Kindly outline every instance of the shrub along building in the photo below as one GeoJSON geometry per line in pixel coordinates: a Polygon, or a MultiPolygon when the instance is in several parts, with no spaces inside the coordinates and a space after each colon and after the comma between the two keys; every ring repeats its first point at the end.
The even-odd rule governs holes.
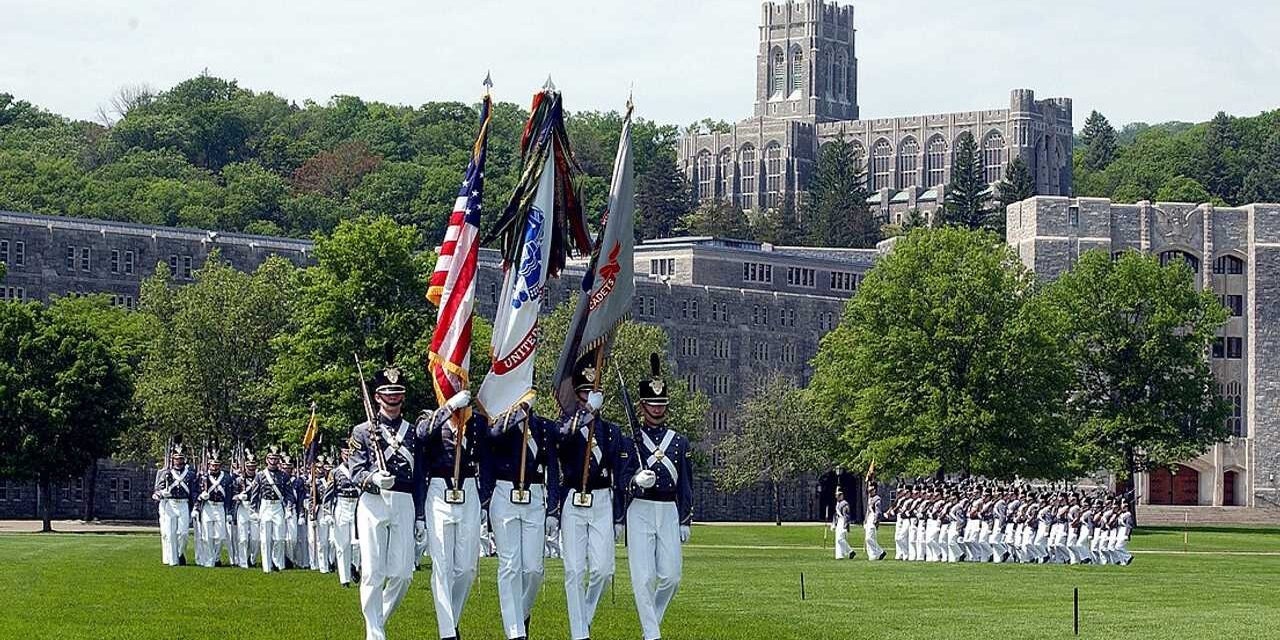
{"type": "Polygon", "coordinates": [[[755,113],[722,132],[691,132],[678,141],[679,164],[701,200],[726,200],[745,211],[778,209],[785,202],[794,203],[805,191],[823,145],[840,138],[852,144],[864,163],[871,207],[887,222],[900,222],[908,210],[931,214],[943,201],[958,138],[966,131],[976,140],[984,180],[991,185],[1002,180],[1006,165],[1019,156],[1031,170],[1037,194],[1070,195],[1072,186],[1072,101],[1068,98],[1036,99],[1032,89],[1013,89],[1007,108],[914,116],[860,119],[853,7],[817,0],[795,0],[782,3],[763,2],[756,60],[755,113]]]}
{"type": "MultiPolygon", "coordinates": [[[[636,248],[637,290],[632,309],[635,320],[664,327],[670,339],[669,349],[680,377],[709,397],[711,404],[703,447],[712,465],[719,463],[715,445],[736,428],[740,402],[760,374],[779,370],[800,384],[807,383],[820,337],[837,324],[845,301],[853,295],[877,254],[874,250],[775,247],[764,243],[701,237],[649,241],[636,248]]],[[[312,243],[301,240],[5,212],[0,214],[0,259],[9,269],[1,285],[7,299],[47,301],[54,296],[106,293],[118,304],[132,309],[138,302],[140,285],[161,263],[168,264],[177,283],[189,281],[215,248],[237,269],[253,270],[270,255],[283,255],[299,266],[310,263],[312,243]]],[[[102,518],[156,518],[150,497],[153,469],[102,460],[93,489],[95,513],[102,518]]],[[[771,520],[773,503],[765,490],[728,495],[716,491],[704,470],[695,482],[695,516],[700,519],[771,520]]],[[[35,517],[37,510],[35,485],[0,478],[0,517],[35,517]]],[[[492,318],[502,277],[497,251],[484,250],[477,284],[478,312],[492,318]]],[[[813,519],[819,514],[819,495],[811,477],[784,488],[784,519],[813,519]]],[[[85,474],[54,489],[54,517],[80,517],[88,497],[85,474]]],[[[549,288],[548,312],[579,289],[583,269],[572,265],[549,288]]]]}
{"type": "Polygon", "coordinates": [[[1231,314],[1208,354],[1220,391],[1232,409],[1226,424],[1230,437],[1193,460],[1139,474],[1136,485],[1140,499],[1144,504],[1171,505],[1236,506],[1275,509],[1280,505],[1280,204],[1254,204],[1234,208],[1178,203],[1116,204],[1101,198],[1036,197],[1007,207],[1007,243],[1017,250],[1023,262],[1043,278],[1054,278],[1071,268],[1083,252],[1100,249],[1113,255],[1131,249],[1158,256],[1161,262],[1185,261],[1195,274],[1196,287],[1215,292],[1231,314]]]}

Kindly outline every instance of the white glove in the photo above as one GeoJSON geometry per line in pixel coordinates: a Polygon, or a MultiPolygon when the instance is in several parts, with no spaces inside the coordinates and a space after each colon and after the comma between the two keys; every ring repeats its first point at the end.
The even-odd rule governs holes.
{"type": "Polygon", "coordinates": [[[158,492],[153,492],[152,497],[153,501],[159,501],[161,498],[161,494],[158,492]]]}
{"type": "Polygon", "coordinates": [[[161,499],[162,498],[167,499],[171,497],[171,491],[168,489],[166,489],[160,492],[161,499]]]}
{"type": "Polygon", "coordinates": [[[679,529],[680,542],[684,544],[688,542],[691,536],[691,527],[687,525],[682,525],[679,529]]]}
{"type": "Polygon", "coordinates": [[[419,543],[425,542],[427,536],[425,520],[415,520],[414,533],[415,540],[419,543]]]}
{"type": "Polygon", "coordinates": [[[235,496],[235,500],[240,502],[244,502],[248,500],[248,497],[246,493],[241,493],[235,496]]]}
{"type": "Polygon", "coordinates": [[[651,489],[656,483],[657,478],[656,473],[649,469],[645,469],[636,474],[634,481],[637,486],[643,489],[651,489]]]}
{"type": "Polygon", "coordinates": [[[470,404],[471,398],[469,391],[463,390],[447,400],[444,407],[451,412],[457,411],[466,407],[470,404]]]}
{"type": "Polygon", "coordinates": [[[206,491],[207,492],[202,492],[199,497],[200,500],[205,501],[209,500],[210,497],[208,492],[206,491]]]}
{"type": "Polygon", "coordinates": [[[545,523],[546,532],[547,536],[554,538],[558,535],[560,526],[559,519],[554,516],[547,516],[545,523]]]}
{"type": "Polygon", "coordinates": [[[383,490],[387,490],[391,489],[395,482],[395,477],[385,471],[377,471],[371,477],[372,481],[383,490]]]}
{"type": "Polygon", "coordinates": [[[598,412],[603,405],[604,398],[602,392],[598,391],[592,391],[588,393],[587,401],[587,405],[593,413],[598,412]]]}
{"type": "Polygon", "coordinates": [[[624,541],[625,535],[625,529],[624,525],[620,524],[614,524],[615,536],[615,543],[620,543],[624,541]]]}

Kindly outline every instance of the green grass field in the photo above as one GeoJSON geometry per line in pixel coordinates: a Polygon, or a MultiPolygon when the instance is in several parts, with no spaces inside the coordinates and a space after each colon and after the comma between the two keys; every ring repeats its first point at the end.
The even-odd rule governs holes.
{"type": "MultiPolygon", "coordinates": [[[[1140,553],[1131,567],[912,564],[864,561],[834,562],[820,527],[698,526],[685,553],[684,581],[664,623],[665,640],[866,638],[994,640],[1072,638],[1072,588],[1081,589],[1081,637],[1114,639],[1193,638],[1280,638],[1280,529],[1235,527],[1191,528],[1186,555],[1181,528],[1138,529],[1130,548],[1140,553]],[[804,574],[806,599],[801,600],[800,573],[804,574]]],[[[158,536],[99,534],[0,534],[0,638],[30,639],[265,638],[293,640],[364,637],[356,589],[340,590],[335,576],[302,571],[265,575],[259,570],[161,566],[158,536]]],[[[615,597],[606,594],[593,629],[596,640],[640,638],[623,549],[619,549],[615,597]]],[[[462,631],[466,639],[501,639],[493,559],[482,559],[479,579],[466,609],[462,631]]],[[[392,639],[431,639],[436,631],[425,565],[387,630],[392,639]]],[[[547,580],[534,615],[532,638],[568,639],[560,561],[547,560],[547,580]]],[[[882,544],[892,550],[892,527],[881,528],[882,544]]],[[[861,542],[860,529],[849,538],[861,542]]]]}

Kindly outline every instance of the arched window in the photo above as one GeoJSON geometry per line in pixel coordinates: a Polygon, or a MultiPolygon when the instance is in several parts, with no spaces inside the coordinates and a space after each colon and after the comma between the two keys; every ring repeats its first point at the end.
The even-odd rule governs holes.
{"type": "Polygon", "coordinates": [[[852,140],[850,144],[854,156],[859,164],[859,170],[865,172],[866,168],[865,164],[866,160],[866,152],[862,143],[858,140],[852,140]]]}
{"type": "Polygon", "coordinates": [[[1214,274],[1240,275],[1244,274],[1245,268],[1244,260],[1232,255],[1223,255],[1214,260],[1213,271],[1214,274]]]}
{"type": "Polygon", "coordinates": [[[836,97],[843,99],[846,97],[846,89],[845,84],[847,77],[847,61],[845,52],[842,50],[836,53],[835,86],[834,92],[836,97]]]}
{"type": "Polygon", "coordinates": [[[825,93],[829,98],[833,93],[833,81],[836,74],[835,58],[833,50],[826,50],[826,64],[825,83],[825,93]]]}
{"type": "Polygon", "coordinates": [[[801,91],[802,87],[803,71],[804,64],[802,50],[798,45],[791,48],[790,94],[795,94],[801,91]]]}
{"type": "Polygon", "coordinates": [[[917,185],[917,163],[919,151],[919,145],[913,137],[908,137],[899,144],[897,160],[898,184],[900,188],[917,185]]]}
{"type": "Polygon", "coordinates": [[[1246,436],[1243,420],[1241,384],[1237,381],[1231,381],[1226,386],[1224,397],[1229,407],[1229,411],[1226,423],[1227,429],[1233,436],[1242,437],[1246,436]]]}
{"type": "Polygon", "coordinates": [[[781,203],[783,169],[782,154],[780,146],[777,142],[765,146],[764,154],[766,177],[765,197],[762,203],[766,208],[777,208],[781,203]]]}
{"type": "Polygon", "coordinates": [[[739,164],[740,174],[739,179],[741,206],[744,210],[754,209],[756,203],[758,166],[755,147],[750,144],[744,144],[739,151],[739,164]]]}
{"type": "Polygon", "coordinates": [[[733,190],[735,169],[732,150],[726,147],[720,152],[718,160],[720,181],[719,182],[719,196],[723,199],[734,203],[733,190]]]}
{"type": "Polygon", "coordinates": [[[926,178],[924,187],[935,187],[946,183],[945,166],[948,145],[943,137],[935,134],[927,143],[925,164],[926,178]]]}
{"type": "Polygon", "coordinates": [[[1001,181],[1004,165],[1004,158],[1005,142],[1001,133],[997,131],[991,131],[984,138],[981,149],[983,164],[983,174],[985,182],[992,184],[1001,181]]]}
{"type": "Polygon", "coordinates": [[[781,94],[785,86],[786,68],[785,55],[781,47],[774,47],[772,54],[772,69],[770,94],[776,96],[781,94]]]}
{"type": "Polygon", "coordinates": [[[1180,260],[1185,262],[1191,269],[1195,273],[1199,274],[1200,264],[1200,260],[1195,256],[1180,250],[1170,250],[1162,252],[1159,256],[1159,259],[1162,266],[1173,264],[1180,260]]]}
{"type": "Polygon", "coordinates": [[[883,138],[874,143],[872,150],[870,172],[871,178],[869,189],[874,191],[883,188],[892,188],[891,179],[891,163],[893,152],[891,144],[883,138]]]}
{"type": "Polygon", "coordinates": [[[695,167],[696,173],[698,198],[701,200],[708,200],[714,198],[714,172],[715,168],[710,151],[704,149],[698,153],[695,167]]]}

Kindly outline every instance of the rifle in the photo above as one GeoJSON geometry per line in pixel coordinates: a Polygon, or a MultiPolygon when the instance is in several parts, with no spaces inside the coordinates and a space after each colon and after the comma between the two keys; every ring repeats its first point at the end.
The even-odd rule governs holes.
{"type": "Polygon", "coordinates": [[[381,447],[381,437],[376,428],[377,424],[371,401],[363,373],[361,362],[357,354],[353,352],[357,368],[363,403],[369,427],[370,446],[374,451],[377,464],[380,471],[386,472],[387,468],[381,447]]]}

